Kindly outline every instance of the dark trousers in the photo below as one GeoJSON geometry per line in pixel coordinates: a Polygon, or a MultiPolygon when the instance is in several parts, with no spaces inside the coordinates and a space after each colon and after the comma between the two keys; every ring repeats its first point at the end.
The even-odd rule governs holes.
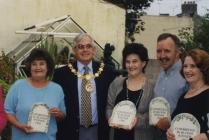
{"type": "Polygon", "coordinates": [[[80,126],[79,135],[79,140],[98,140],[98,125],[95,125],[91,126],[87,128],[86,128],[82,126],[80,126]]]}
{"type": "Polygon", "coordinates": [[[166,131],[163,130],[155,127],[153,127],[154,139],[155,140],[167,140],[166,131]]]}

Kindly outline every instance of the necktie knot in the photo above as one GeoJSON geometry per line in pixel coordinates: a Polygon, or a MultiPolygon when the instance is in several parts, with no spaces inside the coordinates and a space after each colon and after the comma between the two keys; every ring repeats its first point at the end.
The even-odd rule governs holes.
{"type": "Polygon", "coordinates": [[[89,73],[89,67],[88,66],[85,66],[83,67],[84,71],[84,75],[89,73]]]}

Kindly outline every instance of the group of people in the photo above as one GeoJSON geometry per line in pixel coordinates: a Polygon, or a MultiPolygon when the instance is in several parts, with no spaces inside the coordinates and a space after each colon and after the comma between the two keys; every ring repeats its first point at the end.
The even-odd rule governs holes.
{"type": "MultiPolygon", "coordinates": [[[[138,43],[130,43],[125,46],[122,53],[122,60],[123,68],[127,70],[127,76],[118,76],[112,68],[112,67],[93,60],[96,50],[93,39],[87,33],[82,33],[75,37],[73,51],[76,58],[74,62],[60,68],[54,70],[54,63],[50,55],[44,49],[34,49],[28,57],[26,67],[29,71],[29,75],[27,79],[17,80],[11,87],[5,100],[4,107],[7,117],[8,122],[12,124],[12,140],[70,140],[146,140],[175,140],[175,135],[170,127],[170,122],[178,113],[189,113],[195,116],[200,124],[202,133],[190,139],[197,140],[209,140],[209,58],[209,54],[202,50],[196,49],[186,52],[182,55],[180,51],[180,41],[177,36],[169,33],[164,33],[159,36],[157,40],[157,49],[156,47],[157,58],[162,68],[157,80],[151,79],[146,75],[145,70],[149,60],[147,48],[142,44],[138,43]],[[119,126],[111,124],[113,109],[120,101],[132,101],[136,108],[136,115],[129,129],[124,129],[119,126]],[[43,103],[49,108],[50,118],[48,126],[48,130],[46,133],[32,132],[33,128],[28,123],[28,118],[31,110],[37,103],[43,103]],[[156,97],[163,97],[169,102],[171,109],[171,119],[165,117],[160,119],[155,126],[149,125],[149,105],[151,100],[156,97]],[[51,82],[49,76],[53,78],[51,82]]],[[[2,126],[0,119],[0,125],[2,126]]]]}

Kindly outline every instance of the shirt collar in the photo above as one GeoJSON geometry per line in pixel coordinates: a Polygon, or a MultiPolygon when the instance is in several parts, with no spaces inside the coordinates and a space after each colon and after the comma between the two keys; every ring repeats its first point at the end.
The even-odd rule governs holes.
{"type": "Polygon", "coordinates": [[[165,71],[163,72],[167,75],[168,75],[172,73],[173,71],[180,70],[182,66],[182,63],[180,59],[172,66],[172,67],[165,71]]]}
{"type": "MultiPolygon", "coordinates": [[[[85,65],[78,61],[77,60],[77,65],[78,71],[79,73],[83,73],[84,71],[83,67],[85,66],[85,65]]],[[[92,61],[87,65],[89,69],[89,73],[90,72],[94,71],[92,69],[92,61]]]]}

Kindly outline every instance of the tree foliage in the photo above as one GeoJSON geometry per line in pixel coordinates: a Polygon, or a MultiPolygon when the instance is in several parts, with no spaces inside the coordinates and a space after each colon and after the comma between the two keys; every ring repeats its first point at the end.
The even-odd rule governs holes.
{"type": "Polygon", "coordinates": [[[144,25],[145,23],[140,17],[144,14],[143,10],[150,6],[151,2],[153,2],[153,0],[107,0],[113,3],[122,5],[126,10],[126,37],[132,41],[133,43],[135,39],[133,35],[136,33],[140,33],[140,31],[144,31],[145,30],[144,25]]]}
{"type": "Polygon", "coordinates": [[[209,51],[209,10],[208,12],[202,19],[201,17],[201,21],[200,24],[198,24],[196,29],[194,29],[194,42],[196,42],[197,46],[207,51],[208,53],[209,51]]]}
{"type": "MultiPolygon", "coordinates": [[[[0,83],[3,89],[3,97],[5,98],[7,93],[9,89],[11,84],[14,82],[16,77],[15,76],[15,64],[13,60],[7,56],[6,56],[4,52],[2,51],[0,55],[0,83]]],[[[2,133],[2,140],[10,140],[11,138],[11,129],[9,124],[7,124],[7,126],[2,133]]]]}
{"type": "Polygon", "coordinates": [[[141,19],[141,16],[144,14],[141,12],[137,11],[133,11],[129,13],[126,13],[126,38],[127,36],[129,40],[130,39],[133,43],[135,39],[134,36],[135,33],[140,33],[140,32],[145,30],[144,26],[145,22],[141,19]]]}
{"type": "Polygon", "coordinates": [[[4,52],[2,50],[0,57],[0,78],[1,80],[7,82],[5,83],[11,84],[15,79],[15,64],[13,60],[7,56],[6,56],[4,52]]]}
{"type": "Polygon", "coordinates": [[[209,52],[209,10],[208,13],[204,16],[199,18],[195,20],[194,27],[195,28],[187,27],[183,28],[180,30],[179,31],[179,35],[181,39],[182,43],[182,49],[186,51],[195,48],[200,48],[208,52],[209,52]]]}
{"type": "Polygon", "coordinates": [[[110,1],[113,3],[117,4],[121,4],[127,9],[131,9],[138,10],[138,9],[142,10],[144,8],[149,7],[151,2],[153,2],[153,0],[107,0],[110,1]]]}

